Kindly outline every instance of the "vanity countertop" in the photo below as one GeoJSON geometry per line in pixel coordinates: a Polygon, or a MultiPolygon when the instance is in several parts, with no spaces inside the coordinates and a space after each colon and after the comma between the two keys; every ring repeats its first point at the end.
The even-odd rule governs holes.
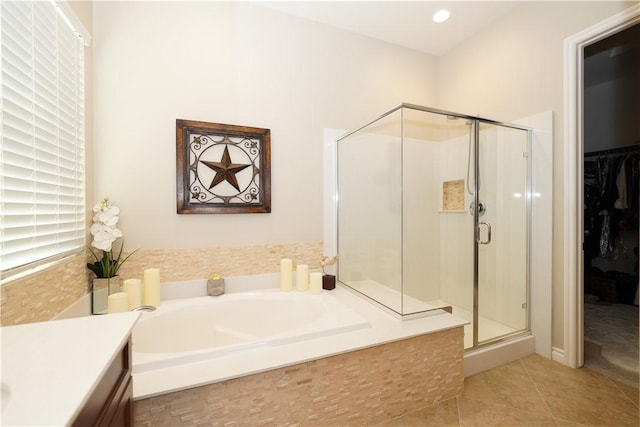
{"type": "Polygon", "coordinates": [[[90,316],[4,327],[0,328],[1,356],[0,380],[2,387],[2,398],[1,425],[70,425],[84,405],[120,348],[126,341],[141,312],[128,312],[97,316],[90,316]]]}

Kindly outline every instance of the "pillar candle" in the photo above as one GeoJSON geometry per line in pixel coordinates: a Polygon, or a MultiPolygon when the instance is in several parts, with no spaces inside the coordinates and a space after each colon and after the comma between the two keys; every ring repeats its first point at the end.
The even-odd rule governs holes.
{"type": "Polygon", "coordinates": [[[297,266],[296,271],[296,289],[299,291],[307,291],[309,284],[309,273],[307,265],[302,264],[297,266]]]}
{"type": "Polygon", "coordinates": [[[160,305],[160,270],[156,268],[152,268],[144,270],[144,301],[145,305],[153,306],[156,307],[160,305]]]}
{"type": "Polygon", "coordinates": [[[126,293],[122,292],[118,292],[108,296],[107,307],[107,313],[113,313],[124,312],[128,311],[128,297],[126,293]]]}
{"type": "Polygon", "coordinates": [[[288,291],[292,290],[292,260],[286,258],[281,260],[280,283],[280,290],[284,291],[288,291]]]}
{"type": "Polygon", "coordinates": [[[314,272],[310,274],[310,280],[309,291],[312,293],[321,293],[322,291],[322,273],[318,272],[314,272]]]}
{"type": "Polygon", "coordinates": [[[123,291],[127,294],[129,306],[129,310],[142,306],[142,285],[140,279],[127,279],[123,281],[123,291]]]}

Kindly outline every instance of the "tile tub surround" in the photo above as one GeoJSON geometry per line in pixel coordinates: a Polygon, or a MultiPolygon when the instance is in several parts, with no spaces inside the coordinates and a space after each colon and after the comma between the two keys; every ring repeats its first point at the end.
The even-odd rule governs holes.
{"type": "Polygon", "coordinates": [[[329,425],[372,425],[457,396],[463,392],[463,327],[459,327],[423,335],[238,378],[134,402],[134,426],[240,425],[329,425]]]}
{"type": "MultiPolygon", "coordinates": [[[[275,424],[285,425],[295,419],[303,425],[317,425],[329,419],[329,424],[367,425],[400,414],[416,406],[425,406],[459,393],[463,375],[463,329],[465,320],[441,311],[425,317],[401,321],[350,291],[339,286],[327,294],[343,303],[369,321],[371,327],[364,329],[274,346],[266,346],[152,371],[136,372],[134,339],[134,414],[138,425],[194,425],[200,423],[215,425],[235,419],[240,425],[275,424]]],[[[241,278],[228,278],[228,292],[278,287],[278,273],[241,278]]],[[[193,297],[198,283],[164,283],[163,293],[168,298],[193,297]]],[[[206,292],[204,280],[198,292],[206,292]]]]}
{"type": "MultiPolygon", "coordinates": [[[[141,249],[124,263],[119,273],[122,278],[142,278],[144,269],[152,267],[161,268],[161,281],[175,281],[196,278],[206,278],[215,272],[223,276],[266,273],[279,271],[280,258],[288,257],[294,259],[296,263],[308,264],[310,268],[318,268],[323,251],[322,241],[321,242],[295,243],[230,247],[195,248],[158,250],[149,250],[141,249]]],[[[6,326],[51,320],[89,292],[92,275],[85,265],[94,259],[89,253],[86,257],[82,256],[74,256],[67,261],[20,279],[15,280],[0,286],[0,324],[6,326]]]]}
{"type": "Polygon", "coordinates": [[[308,264],[310,269],[320,268],[320,260],[323,254],[323,242],[311,242],[309,243],[297,243],[227,247],[195,248],[156,250],[140,250],[127,260],[120,270],[120,276],[124,278],[142,278],[144,270],[148,268],[160,268],[161,282],[189,280],[196,278],[207,278],[214,274],[218,274],[223,277],[279,272],[281,258],[291,258],[294,262],[294,269],[296,264],[308,264]]]}
{"type": "Polygon", "coordinates": [[[68,261],[60,263],[28,276],[5,284],[0,287],[1,296],[0,301],[0,325],[5,326],[47,321],[52,319],[58,314],[88,293],[92,274],[86,267],[86,260],[84,256],[79,255],[71,257],[68,261]]]}

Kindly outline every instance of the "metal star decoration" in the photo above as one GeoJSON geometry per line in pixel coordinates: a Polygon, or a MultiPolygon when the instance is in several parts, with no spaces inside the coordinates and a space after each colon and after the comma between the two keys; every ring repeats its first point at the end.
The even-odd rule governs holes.
{"type": "Polygon", "coordinates": [[[176,119],[176,197],[178,214],[226,214],[271,213],[271,200],[270,129],[186,120],[176,119]]]}
{"type": "Polygon", "coordinates": [[[226,145],[220,162],[200,161],[204,164],[216,172],[216,174],[208,188],[210,189],[224,181],[226,181],[238,191],[241,191],[236,176],[236,174],[248,167],[252,165],[248,164],[236,164],[231,161],[227,145],[226,145]]]}

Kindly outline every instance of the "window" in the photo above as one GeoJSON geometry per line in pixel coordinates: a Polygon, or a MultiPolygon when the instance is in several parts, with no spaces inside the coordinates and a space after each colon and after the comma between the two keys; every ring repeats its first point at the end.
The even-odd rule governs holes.
{"type": "Polygon", "coordinates": [[[15,1],[0,3],[1,89],[0,148],[0,278],[5,278],[19,272],[79,251],[85,247],[84,84],[84,53],[83,40],[78,29],[71,24],[75,16],[64,16],[60,8],[67,9],[67,5],[48,2],[15,1]]]}

